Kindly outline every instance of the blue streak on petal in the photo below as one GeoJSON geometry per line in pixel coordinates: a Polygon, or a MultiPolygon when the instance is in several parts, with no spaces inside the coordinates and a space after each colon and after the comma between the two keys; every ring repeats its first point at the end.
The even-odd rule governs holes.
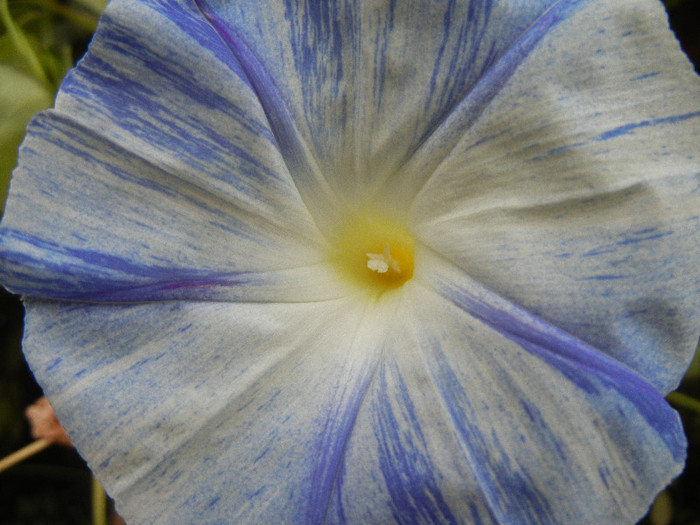
{"type": "MultiPolygon", "coordinates": [[[[548,502],[533,490],[518,472],[514,472],[507,468],[507,464],[493,457],[493,451],[485,441],[480,430],[475,423],[479,419],[461,382],[454,372],[438,341],[433,340],[428,342],[429,352],[425,353],[435,364],[430,368],[435,372],[434,383],[439,391],[445,407],[461,439],[466,460],[484,495],[484,500],[493,523],[509,523],[509,516],[522,516],[522,510],[541,509],[544,510],[526,521],[538,521],[544,524],[557,525],[548,521],[540,521],[551,514],[548,510],[548,502]],[[517,492],[516,497],[503,497],[495,488],[504,485],[510,487],[517,492]],[[530,504],[521,506],[521,498],[527,500],[530,504]]],[[[509,454],[504,454],[499,459],[507,459],[509,454]]]]}
{"type": "Polygon", "coordinates": [[[599,281],[612,280],[617,280],[624,279],[632,277],[628,275],[616,274],[600,274],[602,275],[597,275],[585,277],[584,280],[595,280],[599,281]]]}
{"type": "MultiPolygon", "coordinates": [[[[541,435],[556,435],[556,429],[551,429],[545,420],[538,406],[527,399],[527,397],[522,397],[520,400],[520,404],[524,412],[525,412],[536,427],[541,430],[541,435]]],[[[553,439],[548,442],[562,463],[566,463],[568,459],[568,455],[562,448],[562,444],[557,440],[553,439]]],[[[521,440],[526,439],[522,435],[521,440]]]]}
{"type": "MultiPolygon", "coordinates": [[[[242,273],[226,273],[138,264],[126,259],[101,252],[66,247],[22,232],[5,228],[2,232],[3,245],[12,240],[36,248],[45,253],[53,253],[55,257],[38,260],[27,252],[35,251],[30,249],[11,250],[4,245],[2,274],[4,280],[27,280],[34,283],[31,288],[32,294],[39,297],[42,286],[46,294],[55,299],[104,302],[121,302],[162,300],[185,297],[207,289],[238,286],[251,283],[254,279],[242,273]],[[37,278],[35,273],[24,274],[20,268],[32,268],[41,267],[46,275],[46,279],[37,278]],[[55,279],[57,275],[65,276],[63,280],[55,279]],[[86,268],[94,269],[83,276],[86,268]]],[[[19,287],[15,293],[24,293],[19,287]]]]}
{"type": "Polygon", "coordinates": [[[561,155],[566,153],[575,149],[586,145],[586,143],[579,142],[558,147],[548,151],[540,155],[527,159],[527,163],[528,162],[538,161],[550,157],[561,155]]]}
{"type": "Polygon", "coordinates": [[[676,461],[681,461],[685,456],[685,447],[676,431],[678,424],[677,414],[668,408],[663,397],[653,386],[632,370],[570,335],[555,328],[483,288],[476,293],[457,288],[448,283],[444,283],[444,294],[457,305],[501,334],[517,343],[524,349],[555,367],[573,383],[587,393],[594,395],[598,393],[598,388],[586,376],[590,374],[606,386],[614,390],[637,407],[640,414],[659,435],[676,461]],[[587,370],[588,374],[581,374],[582,369],[587,370]]]}
{"type": "Polygon", "coordinates": [[[499,57],[494,56],[485,62],[483,74],[471,90],[460,100],[440,114],[428,128],[413,150],[408,152],[402,172],[403,181],[413,179],[419,183],[417,190],[435,173],[442,162],[450,157],[448,153],[437,157],[431,150],[449,152],[472,126],[477,122],[485,110],[521,64],[551,30],[585,4],[589,0],[560,0],[546,11],[499,57]]]}
{"type": "Polygon", "coordinates": [[[340,500],[342,467],[347,442],[350,437],[359,410],[377,367],[369,365],[364,367],[352,383],[347,384],[344,389],[338,393],[338,398],[325,421],[321,436],[316,448],[317,461],[312,476],[312,485],[314,489],[309,500],[307,510],[307,523],[323,523],[326,519],[326,515],[331,504],[334,491],[336,487],[337,499],[340,500]]]}
{"type": "MultiPolygon", "coordinates": [[[[255,55],[253,50],[235,30],[226,26],[214,13],[210,12],[202,5],[202,1],[198,0],[198,5],[202,13],[226,43],[231,53],[252,86],[262,106],[274,135],[276,141],[290,172],[295,179],[306,174],[314,174],[316,182],[320,185],[324,180],[320,173],[315,160],[302,140],[288,109],[273,79],[265,69],[263,65],[255,55]]],[[[309,193],[318,189],[298,186],[298,190],[305,201],[310,199],[309,193]]]]}
{"type": "MultiPolygon", "coordinates": [[[[461,86],[457,83],[451,83],[439,82],[440,72],[445,70],[442,64],[448,46],[452,57],[449,65],[446,69],[454,77],[461,78],[465,76],[465,71],[472,67],[480,50],[479,43],[483,37],[484,30],[488,27],[489,17],[491,9],[491,1],[473,1],[469,3],[466,23],[462,25],[458,33],[457,44],[461,51],[452,49],[448,40],[452,32],[450,28],[455,11],[456,1],[450,0],[446,8],[443,18],[443,40],[439,49],[430,83],[431,90],[439,101],[439,105],[445,108],[442,114],[437,114],[437,120],[443,120],[450,111],[449,101],[454,100],[458,96],[461,86]],[[463,55],[467,48],[469,52],[469,58],[465,59],[463,55]],[[443,88],[438,91],[437,86],[443,88]]],[[[495,57],[493,57],[484,64],[484,72],[491,66],[495,57]]],[[[426,111],[431,100],[426,100],[426,111]]]]}
{"type": "Polygon", "coordinates": [[[382,107],[384,95],[384,89],[386,85],[388,57],[389,53],[387,53],[389,36],[392,32],[394,28],[394,22],[396,6],[396,0],[391,0],[387,9],[386,20],[381,37],[378,41],[379,45],[374,48],[374,57],[373,66],[378,75],[373,87],[374,91],[373,95],[376,100],[376,107],[382,107]]]}
{"type": "MultiPolygon", "coordinates": [[[[154,2],[149,6],[160,14],[175,23],[183,34],[188,35],[199,43],[203,49],[217,50],[222,50],[223,46],[219,35],[212,31],[210,26],[202,17],[200,12],[192,2],[183,2],[179,0],[161,0],[159,3],[154,2]]],[[[102,23],[105,28],[118,27],[117,20],[109,18],[109,23],[102,23]]],[[[240,77],[244,79],[241,70],[236,70],[240,77]]],[[[109,9],[102,18],[109,17],[109,9]]],[[[219,57],[226,56],[226,53],[218,53],[219,57]]],[[[230,64],[235,69],[235,64],[230,64]]]]}
{"type": "Polygon", "coordinates": [[[616,250],[613,248],[597,248],[586,252],[581,255],[584,257],[593,257],[601,255],[607,255],[605,254],[615,253],[616,250]]]}
{"type": "Polygon", "coordinates": [[[387,371],[385,365],[380,376],[379,387],[383,398],[376,402],[374,408],[380,445],[380,467],[388,488],[394,508],[393,515],[398,523],[458,523],[457,519],[452,513],[443,498],[434,475],[435,470],[427,458],[420,454],[418,450],[427,448],[425,439],[420,428],[411,395],[403,379],[396,370],[393,374],[398,385],[387,386],[387,371]],[[404,419],[410,422],[418,442],[414,444],[411,435],[404,430],[392,410],[392,405],[387,399],[393,395],[398,396],[404,419]],[[419,486],[412,485],[406,480],[422,480],[419,486]]]}
{"type": "MultiPolygon", "coordinates": [[[[219,145],[229,153],[243,160],[254,169],[245,169],[244,176],[260,181],[264,176],[278,178],[278,174],[272,172],[246,150],[225,136],[217,133],[210,127],[203,128],[200,122],[190,119],[185,123],[181,118],[180,108],[173,108],[170,104],[157,104],[158,95],[145,86],[124,78],[114,67],[94,54],[90,54],[81,64],[81,71],[90,76],[92,82],[88,85],[78,80],[64,83],[63,93],[71,95],[77,99],[98,100],[98,105],[110,108],[110,118],[117,120],[124,129],[138,137],[157,144],[173,144],[173,137],[177,137],[177,153],[180,159],[197,164],[200,169],[205,168],[208,160],[217,154],[212,149],[212,144],[219,145]],[[157,127],[139,116],[146,106],[150,114],[159,115],[162,120],[168,122],[168,127],[157,127]],[[90,91],[96,82],[109,87],[109,91],[105,90],[95,93],[90,91]],[[184,128],[185,124],[192,127],[197,132],[184,128]]],[[[116,41],[123,37],[122,48],[147,62],[150,68],[171,81],[178,81],[176,89],[201,104],[225,114],[235,122],[239,123],[253,135],[263,137],[270,142],[275,141],[268,129],[249,119],[244,111],[210,91],[203,98],[201,86],[194,81],[177,80],[187,76],[175,68],[177,64],[168,64],[165,57],[149,57],[152,50],[146,46],[140,45],[132,38],[107,34],[103,37],[116,41]]],[[[233,184],[235,179],[227,178],[226,182],[233,184]]]]}
{"type": "Polygon", "coordinates": [[[656,232],[655,229],[650,229],[635,233],[636,237],[629,237],[615,243],[622,246],[630,244],[634,244],[647,241],[654,240],[671,235],[673,235],[673,231],[656,232]]]}
{"type": "MultiPolygon", "coordinates": [[[[285,4],[285,16],[291,27],[291,38],[289,43],[292,47],[296,70],[307,79],[313,79],[316,85],[311,89],[307,89],[304,116],[311,129],[316,125],[318,101],[314,100],[314,95],[321,93],[326,82],[331,82],[335,97],[341,95],[341,87],[345,81],[343,57],[344,49],[354,47],[354,42],[343,42],[343,36],[359,34],[359,27],[355,26],[356,22],[351,13],[341,14],[342,3],[332,2],[311,2],[301,3],[287,0],[285,4]],[[319,67],[318,54],[330,55],[334,60],[334,69],[329,73],[319,67]],[[341,27],[341,19],[346,26],[341,27]],[[301,17],[297,11],[302,11],[301,17]],[[320,45],[324,46],[321,51],[320,45]]],[[[347,3],[346,11],[351,11],[354,7],[352,3],[347,3]]]]}
{"type": "Polygon", "coordinates": [[[660,75],[662,73],[658,72],[651,72],[631,79],[631,81],[637,81],[642,80],[660,75]]]}
{"type": "Polygon", "coordinates": [[[700,116],[700,111],[666,117],[646,120],[621,126],[598,135],[594,140],[603,141],[615,138],[622,135],[631,134],[637,129],[647,127],[657,126],[661,125],[672,124],[700,116]]]}
{"type": "MultiPolygon", "coordinates": [[[[84,166],[100,165],[117,178],[172,197],[176,197],[178,201],[189,201],[197,207],[212,212],[216,211],[205,200],[218,202],[221,208],[235,207],[235,203],[230,199],[224,200],[200,186],[202,181],[194,180],[187,180],[179,174],[168,171],[142,155],[135,154],[109,137],[103,136],[66,116],[52,112],[38,115],[33,120],[29,129],[33,137],[40,138],[50,144],[54,144],[64,151],[73,154],[84,166]],[[158,171],[160,176],[158,181],[146,177],[118,165],[113,159],[130,159],[130,157],[158,171]],[[102,142],[101,147],[89,148],[86,144],[86,136],[102,142]],[[199,194],[197,198],[192,194],[199,194]]],[[[242,193],[251,194],[250,189],[241,183],[248,178],[263,181],[267,178],[277,179],[281,177],[237,145],[228,142],[226,138],[208,131],[209,138],[213,139],[230,153],[245,161],[239,168],[243,177],[219,177],[226,183],[242,193]]],[[[201,140],[197,140],[184,130],[179,130],[180,136],[189,138],[177,144],[181,152],[188,152],[187,161],[198,164],[197,169],[206,172],[212,177],[217,177],[211,170],[207,170],[207,163],[216,153],[211,150],[211,145],[201,140]]],[[[155,141],[172,142],[162,131],[139,122],[133,128],[137,134],[155,141]]],[[[34,151],[27,144],[21,153],[42,156],[42,150],[34,151]]],[[[228,216],[220,211],[216,210],[223,220],[228,216]]],[[[125,129],[133,129],[130,125],[124,124],[125,129]]]]}
{"type": "MultiPolygon", "coordinates": [[[[469,123],[473,123],[492,99],[498,94],[505,83],[545,35],[557,25],[568,17],[583,4],[586,0],[561,0],[548,10],[534,23],[527,30],[503,55],[484,64],[484,74],[464,100],[458,105],[463,105],[465,101],[472,109],[469,123]]],[[[488,7],[483,6],[484,13],[483,18],[488,19],[488,7]]],[[[470,11],[475,18],[474,8],[470,3],[470,11]]],[[[447,113],[456,110],[458,106],[447,113]]]]}
{"type": "MultiPolygon", "coordinates": [[[[179,203],[188,203],[219,218],[222,222],[212,222],[209,224],[221,227],[227,220],[231,225],[236,223],[232,212],[238,208],[238,203],[227,197],[223,197],[214,193],[206,186],[205,181],[186,179],[180,174],[166,170],[149,159],[131,152],[123,146],[114,142],[108,137],[103,137],[69,118],[53,113],[49,115],[40,115],[32,121],[31,130],[33,137],[42,138],[49,144],[54,143],[62,150],[71,153],[86,166],[101,166],[114,177],[130,184],[134,184],[172,198],[179,203]],[[152,177],[147,177],[129,167],[121,166],[114,160],[130,158],[141,163],[158,173],[152,177]],[[90,148],[86,141],[86,137],[97,138],[100,142],[97,147],[90,148]],[[62,140],[56,140],[59,132],[62,136],[62,140]]],[[[267,178],[280,178],[258,160],[243,152],[237,146],[223,142],[230,153],[234,153],[246,162],[239,170],[244,177],[226,177],[225,182],[244,194],[259,197],[240,182],[248,178],[254,178],[263,181],[267,178]]],[[[235,232],[237,236],[253,241],[259,240],[255,235],[247,233],[239,228],[224,225],[224,229],[235,232]]],[[[208,148],[204,145],[192,152],[192,158],[200,158],[205,169],[208,156],[204,154],[208,148]]],[[[33,150],[26,145],[22,153],[42,156],[42,149],[33,150]]],[[[152,225],[140,223],[146,229],[152,229],[152,225]]],[[[190,138],[187,142],[192,144],[196,142],[190,138]]],[[[204,170],[212,177],[211,170],[204,170]]],[[[261,214],[256,214],[256,218],[261,218],[261,214]]]]}

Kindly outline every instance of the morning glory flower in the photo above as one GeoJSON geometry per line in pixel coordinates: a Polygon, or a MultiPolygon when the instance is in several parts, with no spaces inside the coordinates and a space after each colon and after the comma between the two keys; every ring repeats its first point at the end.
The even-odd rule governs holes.
{"type": "Polygon", "coordinates": [[[700,83],[667,27],[662,6],[655,0],[479,0],[447,1],[112,0],[88,52],[65,80],[52,109],[37,115],[27,130],[0,231],[3,284],[25,298],[25,354],[64,427],[129,523],[375,523],[575,524],[634,523],[685,464],[685,437],[678,417],[662,397],[676,387],[697,345],[700,295],[698,205],[700,83]]]}

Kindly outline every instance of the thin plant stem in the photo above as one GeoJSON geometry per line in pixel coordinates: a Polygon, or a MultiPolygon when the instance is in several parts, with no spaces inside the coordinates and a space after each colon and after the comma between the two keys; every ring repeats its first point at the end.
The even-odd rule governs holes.
{"type": "Polygon", "coordinates": [[[1,472],[17,464],[49,447],[53,443],[47,439],[39,439],[35,441],[0,460],[0,472],[1,472]]]}
{"type": "Polygon", "coordinates": [[[49,87],[50,83],[40,62],[31,45],[22,31],[15,23],[10,13],[7,0],[0,0],[0,20],[5,27],[15,49],[25,61],[35,77],[46,86],[49,87]]]}
{"type": "Polygon", "coordinates": [[[694,398],[686,394],[676,391],[668,394],[667,399],[669,402],[677,407],[687,409],[692,411],[700,415],[700,400],[694,398]]]}
{"type": "Polygon", "coordinates": [[[97,23],[98,17],[89,13],[83,11],[79,11],[70,7],[60,4],[52,0],[33,0],[33,3],[47,10],[64,17],[89,32],[94,32],[97,23]]]}
{"type": "Polygon", "coordinates": [[[92,481],[92,525],[107,525],[107,497],[105,491],[97,480],[93,476],[92,481]]]}

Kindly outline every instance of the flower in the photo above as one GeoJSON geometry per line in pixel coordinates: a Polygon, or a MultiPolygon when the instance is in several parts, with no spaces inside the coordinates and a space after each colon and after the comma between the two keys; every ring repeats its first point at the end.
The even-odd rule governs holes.
{"type": "Polygon", "coordinates": [[[112,1],[86,56],[64,81],[54,109],[37,115],[28,129],[0,231],[3,284],[26,298],[25,354],[64,426],[129,523],[631,523],[642,516],[653,498],[684,466],[685,440],[678,417],[662,397],[677,385],[698,339],[698,132],[700,128],[700,84],[667,28],[661,6],[656,0],[571,0],[411,2],[377,1],[112,1]]]}

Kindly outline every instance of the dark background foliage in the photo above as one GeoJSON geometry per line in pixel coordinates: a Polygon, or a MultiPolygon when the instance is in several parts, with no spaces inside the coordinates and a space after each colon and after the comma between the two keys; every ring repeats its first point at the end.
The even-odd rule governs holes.
{"type": "MultiPolygon", "coordinates": [[[[54,446],[30,459],[0,474],[0,525],[81,525],[91,523],[91,475],[75,450],[64,447],[54,446]]],[[[25,408],[42,394],[23,358],[20,350],[23,310],[19,299],[0,288],[0,458],[31,442],[28,425],[24,417],[25,408]]],[[[686,470],[657,501],[651,512],[639,525],[700,525],[700,413],[679,407],[690,445],[686,470]]],[[[700,57],[700,0],[666,0],[670,21],[684,49],[699,71],[700,57]]],[[[90,20],[77,21],[66,16],[61,10],[68,2],[59,0],[44,2],[36,0],[36,4],[50,5],[51,33],[63,50],[68,49],[72,60],[81,55],[89,39],[90,20]]],[[[700,400],[700,373],[687,376],[680,390],[700,400]]],[[[61,72],[60,64],[52,76],[60,78],[61,72]]],[[[51,83],[57,83],[57,78],[50,78],[51,83]]]]}

